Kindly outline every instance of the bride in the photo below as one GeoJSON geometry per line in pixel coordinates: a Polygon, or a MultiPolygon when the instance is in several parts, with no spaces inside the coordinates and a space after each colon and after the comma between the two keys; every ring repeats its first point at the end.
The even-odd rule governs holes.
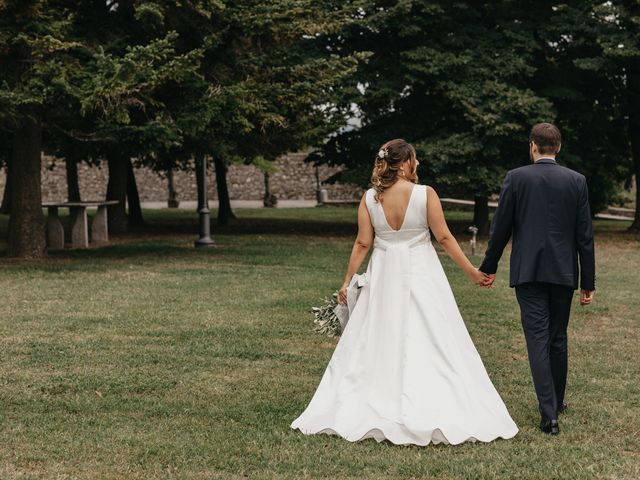
{"type": "Polygon", "coordinates": [[[491,441],[499,437],[512,438],[518,430],[490,379],[468,333],[430,237],[429,228],[446,252],[474,283],[482,285],[486,278],[469,261],[448,229],[438,196],[431,187],[417,184],[417,159],[414,147],[400,138],[384,143],[377,154],[371,180],[373,187],[364,194],[358,210],[358,234],[352,250],[344,283],[339,292],[339,301],[345,304],[348,282],[358,270],[372,245],[373,250],[367,269],[368,283],[362,288],[358,300],[319,385],[307,408],[290,426],[306,434],[326,433],[339,435],[350,442],[368,438],[400,444],[426,445],[432,443],[459,444],[466,441],[491,441]]]}

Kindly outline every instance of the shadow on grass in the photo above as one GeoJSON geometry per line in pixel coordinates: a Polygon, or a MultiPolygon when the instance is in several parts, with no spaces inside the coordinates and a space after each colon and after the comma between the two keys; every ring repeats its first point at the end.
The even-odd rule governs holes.
{"type": "MultiPolygon", "coordinates": [[[[193,212],[160,210],[144,212],[147,219],[145,226],[132,228],[130,232],[120,235],[112,235],[110,244],[87,249],[67,249],[60,251],[50,252],[49,257],[53,259],[108,259],[119,258],[123,259],[137,257],[145,258],[166,256],[219,255],[220,249],[195,249],[193,242],[197,239],[198,225],[197,215],[193,212]]],[[[353,220],[345,220],[346,215],[352,216],[350,212],[336,210],[332,212],[300,209],[296,211],[285,211],[253,212],[243,213],[226,226],[215,226],[215,212],[212,216],[212,235],[214,239],[221,237],[266,236],[281,237],[333,237],[354,238],[357,232],[357,223],[353,220]]],[[[594,225],[598,241],[637,241],[638,236],[626,232],[627,222],[618,222],[597,220],[594,225]]],[[[468,230],[472,215],[461,212],[447,212],[452,217],[448,221],[449,227],[461,243],[469,238],[468,230]]],[[[8,216],[0,214],[0,257],[6,254],[6,239],[8,223],[8,216]]],[[[232,246],[222,240],[225,250],[231,248],[248,248],[247,244],[232,246]]],[[[272,242],[280,242],[279,238],[273,238],[272,242]]],[[[62,222],[67,223],[68,219],[64,216],[62,222]]],[[[270,241],[261,238],[261,243],[270,241]]]]}
{"type": "MultiPolygon", "coordinates": [[[[318,210],[306,211],[300,208],[296,216],[286,217],[267,216],[263,217],[253,214],[230,220],[229,225],[220,226],[215,223],[215,215],[212,214],[212,235],[276,235],[354,237],[357,233],[357,222],[355,212],[352,220],[343,220],[342,208],[335,208],[336,218],[314,218],[318,210]]],[[[193,216],[187,217],[183,215],[165,217],[148,215],[151,219],[143,228],[133,231],[129,235],[138,237],[143,234],[160,236],[165,235],[172,236],[190,234],[195,236],[198,229],[197,217],[193,216]]],[[[472,222],[472,213],[450,212],[457,217],[448,219],[448,224],[452,232],[459,235],[469,235],[468,229],[472,222]]],[[[274,210],[268,213],[277,215],[278,211],[274,210]]],[[[285,213],[291,215],[290,211],[285,213]]]]}
{"type": "MultiPolygon", "coordinates": [[[[232,219],[227,226],[219,226],[212,222],[212,235],[278,235],[313,236],[317,235],[330,236],[354,236],[358,228],[354,222],[291,218],[261,218],[250,217],[244,218],[232,219]]],[[[145,234],[157,236],[167,235],[171,236],[182,235],[193,235],[195,240],[198,230],[197,218],[188,219],[154,220],[149,222],[144,227],[131,231],[132,235],[138,237],[145,234]]]]}
{"type": "MultiPolygon", "coordinates": [[[[277,243],[282,241],[282,237],[313,237],[317,238],[330,237],[354,237],[358,228],[353,222],[290,218],[257,218],[253,217],[233,219],[228,226],[212,226],[212,237],[219,240],[220,248],[194,248],[194,243],[197,238],[198,226],[197,218],[182,216],[171,218],[150,218],[144,226],[132,228],[127,234],[110,235],[110,243],[84,249],[67,249],[48,252],[49,260],[94,259],[110,259],[184,257],[210,255],[219,255],[229,250],[241,249],[252,249],[250,236],[274,237],[260,240],[260,244],[271,242],[277,243]],[[232,245],[221,237],[248,237],[243,241],[232,245]]],[[[0,221],[0,258],[6,254],[7,221],[0,221]]],[[[19,263],[24,266],[28,261],[5,259],[1,260],[6,264],[19,263]]],[[[68,220],[63,217],[63,224],[68,220]]]]}

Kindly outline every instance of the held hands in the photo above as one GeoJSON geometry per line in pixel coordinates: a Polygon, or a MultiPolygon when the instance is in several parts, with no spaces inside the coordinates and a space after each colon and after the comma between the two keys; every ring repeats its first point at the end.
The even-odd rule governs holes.
{"type": "Polygon", "coordinates": [[[485,288],[493,288],[496,277],[496,275],[494,274],[486,274],[482,272],[485,277],[486,277],[485,281],[481,284],[478,286],[485,288]]]}
{"type": "Polygon", "coordinates": [[[469,272],[469,276],[473,283],[481,287],[486,288],[492,288],[495,280],[495,275],[488,275],[476,268],[475,268],[469,272]]]}
{"type": "Polygon", "coordinates": [[[582,289],[580,291],[580,306],[584,306],[592,304],[593,299],[595,291],[590,291],[582,289]]]}

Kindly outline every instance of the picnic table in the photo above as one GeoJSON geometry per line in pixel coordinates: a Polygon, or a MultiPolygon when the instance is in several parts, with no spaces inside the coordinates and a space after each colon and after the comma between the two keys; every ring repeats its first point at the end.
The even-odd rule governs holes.
{"type": "Polygon", "coordinates": [[[91,223],[91,243],[103,243],[108,242],[107,206],[118,204],[118,200],[105,201],[58,202],[49,202],[43,203],[43,207],[47,208],[48,212],[46,227],[48,249],[63,249],[65,243],[63,226],[58,215],[58,208],[69,208],[71,223],[71,244],[72,248],[88,248],[89,244],[89,229],[87,213],[87,208],[92,207],[97,207],[97,212],[91,223]]]}

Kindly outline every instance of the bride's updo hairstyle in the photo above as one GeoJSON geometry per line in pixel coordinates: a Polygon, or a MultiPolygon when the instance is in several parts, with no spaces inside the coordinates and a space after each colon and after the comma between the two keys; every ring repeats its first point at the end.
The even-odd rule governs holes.
{"type": "Polygon", "coordinates": [[[371,178],[371,183],[376,192],[375,199],[379,201],[379,197],[385,190],[391,186],[401,177],[416,183],[418,182],[417,169],[417,160],[415,148],[403,139],[393,139],[382,145],[377,153],[371,178]],[[403,176],[401,175],[400,170],[401,164],[406,161],[410,161],[410,172],[403,176]]]}

